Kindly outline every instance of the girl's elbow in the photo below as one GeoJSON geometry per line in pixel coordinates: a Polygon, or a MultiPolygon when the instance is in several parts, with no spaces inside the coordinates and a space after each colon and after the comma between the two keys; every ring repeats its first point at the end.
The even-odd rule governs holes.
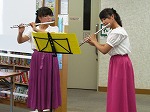
{"type": "Polygon", "coordinates": [[[106,50],[100,52],[105,55],[106,53],[107,55],[108,51],[104,51],[106,50]]]}
{"type": "Polygon", "coordinates": [[[110,50],[112,48],[108,49],[101,49],[101,51],[103,54],[107,54],[110,50]]]}
{"type": "Polygon", "coordinates": [[[18,44],[24,43],[21,41],[17,40],[18,44]]]}
{"type": "Polygon", "coordinates": [[[17,42],[18,44],[22,44],[21,43],[18,39],[17,42]]]}
{"type": "Polygon", "coordinates": [[[100,52],[105,55],[106,54],[108,53],[106,52],[100,52]]]}

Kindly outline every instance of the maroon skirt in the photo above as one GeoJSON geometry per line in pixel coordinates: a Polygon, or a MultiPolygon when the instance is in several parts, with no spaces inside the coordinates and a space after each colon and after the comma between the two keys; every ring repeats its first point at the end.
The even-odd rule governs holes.
{"type": "Polygon", "coordinates": [[[135,91],[134,78],[134,74],[132,65],[131,61],[128,56],[129,55],[120,56],[122,55],[116,55],[111,57],[109,66],[108,81],[107,101],[107,112],[136,112],[136,106],[135,91]]]}
{"type": "Polygon", "coordinates": [[[32,110],[38,109],[39,110],[49,109],[52,107],[53,109],[58,108],[61,104],[61,99],[60,82],[60,78],[58,61],[57,57],[53,57],[53,53],[47,53],[39,52],[35,50],[33,54],[32,53],[32,57],[30,65],[30,72],[29,81],[28,94],[28,98],[27,103],[28,107],[32,110]],[[52,97],[52,101],[51,99],[52,97]]]}

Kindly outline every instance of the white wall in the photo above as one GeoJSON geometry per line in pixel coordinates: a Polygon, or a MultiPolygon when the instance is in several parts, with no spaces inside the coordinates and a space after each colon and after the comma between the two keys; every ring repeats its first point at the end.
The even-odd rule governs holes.
{"type": "MultiPolygon", "coordinates": [[[[135,82],[136,88],[141,89],[150,89],[150,44],[150,37],[149,39],[150,31],[149,33],[150,27],[149,28],[150,22],[150,0],[105,0],[101,0],[101,9],[109,7],[112,8],[112,7],[117,10],[121,17],[123,23],[123,27],[125,28],[128,33],[129,36],[132,49],[132,53],[130,54],[131,60],[132,60],[135,73],[135,82]]],[[[99,69],[99,86],[107,86],[107,80],[108,64],[110,56],[106,55],[101,55],[103,54],[99,53],[99,64],[100,62],[99,69]]],[[[101,40],[101,44],[103,42],[105,42],[105,40],[101,40]]]]}
{"type": "Polygon", "coordinates": [[[31,22],[35,21],[36,4],[36,0],[0,0],[1,1],[0,8],[0,27],[0,50],[16,51],[21,52],[32,52],[30,43],[27,42],[19,45],[17,42],[17,38],[18,30],[17,28],[13,29],[9,28],[12,27],[14,25],[19,25],[21,23],[27,24],[31,22]]]}

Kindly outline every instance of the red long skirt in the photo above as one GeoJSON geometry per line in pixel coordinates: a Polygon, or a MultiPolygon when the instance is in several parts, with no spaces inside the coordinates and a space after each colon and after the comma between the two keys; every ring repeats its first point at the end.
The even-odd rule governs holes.
{"type": "Polygon", "coordinates": [[[53,53],[47,53],[39,52],[35,50],[32,56],[30,67],[29,87],[28,90],[28,104],[27,102],[28,107],[32,110],[38,109],[39,110],[50,109],[51,107],[55,109],[56,108],[58,108],[61,104],[61,100],[60,83],[60,78],[58,61],[57,57],[53,57],[52,54],[53,53]]]}
{"type": "Polygon", "coordinates": [[[107,112],[136,112],[136,105],[135,90],[134,77],[134,73],[131,61],[128,55],[120,56],[122,55],[115,55],[110,58],[109,70],[108,77],[108,83],[107,100],[107,112]]]}

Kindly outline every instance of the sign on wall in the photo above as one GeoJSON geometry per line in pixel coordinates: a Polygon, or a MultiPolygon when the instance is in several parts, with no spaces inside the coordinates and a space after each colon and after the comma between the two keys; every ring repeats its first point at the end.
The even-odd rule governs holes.
{"type": "MultiPolygon", "coordinates": [[[[105,28],[105,29],[101,31],[100,36],[102,37],[106,37],[108,32],[109,32],[110,28],[105,28]]],[[[100,26],[101,30],[104,26],[102,23],[100,26]]]]}

